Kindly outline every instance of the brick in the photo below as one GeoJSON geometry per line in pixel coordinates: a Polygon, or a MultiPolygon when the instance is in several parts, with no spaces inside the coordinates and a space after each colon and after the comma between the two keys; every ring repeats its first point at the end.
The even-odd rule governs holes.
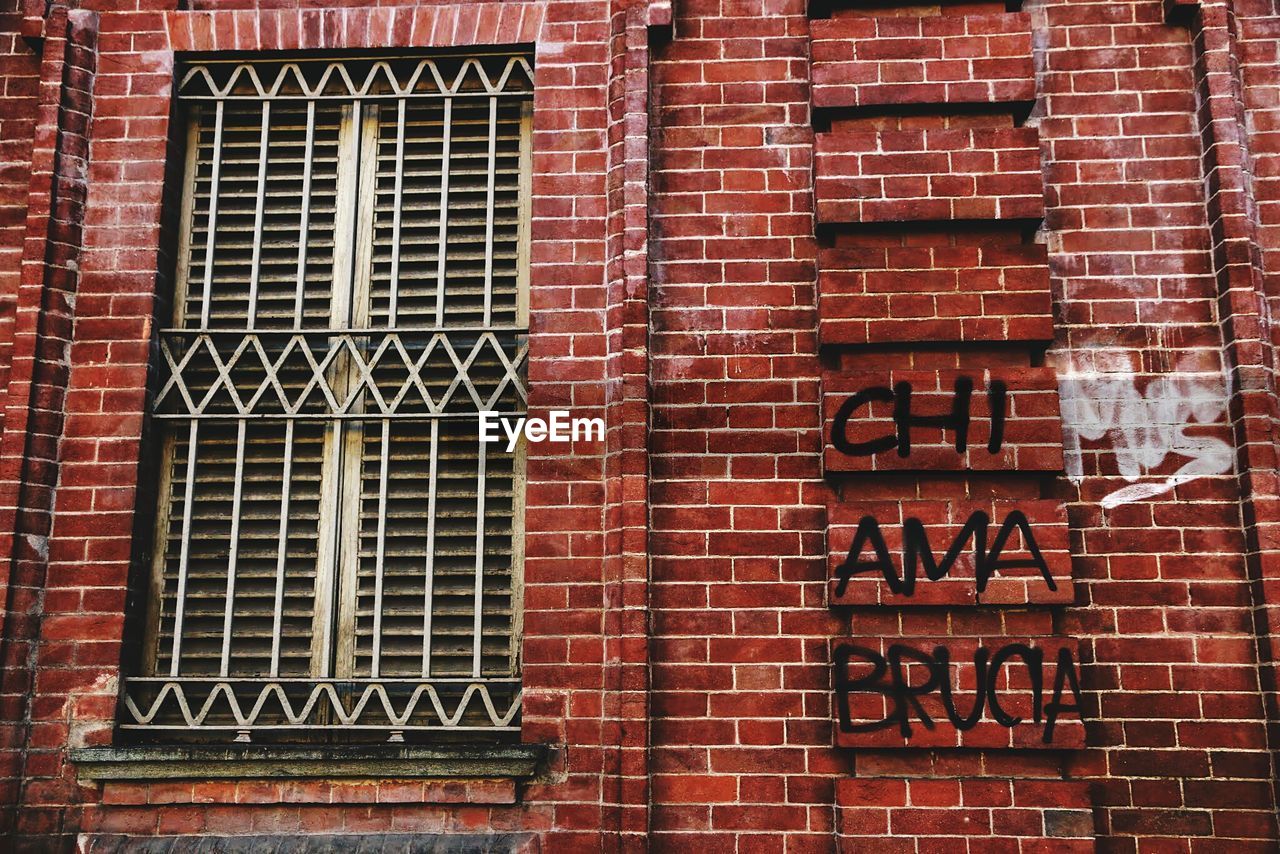
{"type": "Polygon", "coordinates": [[[797,3],[648,4],[628,11],[567,0],[456,7],[398,3],[362,11],[326,3],[193,0],[193,11],[115,9],[0,12],[0,306],[0,385],[6,392],[3,494],[30,475],[1,538],[9,554],[0,793],[26,850],[119,846],[97,834],[528,832],[520,845],[576,851],[637,848],[647,822],[655,848],[1072,851],[1098,850],[1275,850],[1264,685],[1274,617],[1275,478],[1269,443],[1268,324],[1254,296],[1273,292],[1279,188],[1275,10],[1257,0],[1185,8],[1168,27],[1160,3],[1044,2],[1029,21],[1003,3],[829,9],[797,3]],[[242,49],[537,44],[530,362],[535,405],[613,405],[609,446],[529,457],[524,738],[560,744],[547,776],[520,788],[440,783],[384,787],[384,803],[330,803],[329,780],[281,785],[281,804],[255,803],[260,789],[192,787],[193,804],[98,803],[127,795],[76,784],[60,746],[111,741],[115,673],[127,590],[149,332],[160,236],[173,50],[212,50],[228,36],[242,49]],[[1065,409],[1067,480],[1022,457],[992,468],[893,470],[834,478],[843,502],[963,506],[1066,504],[1080,605],[870,604],[830,612],[823,592],[822,365],[836,373],[1019,370],[1044,363],[1062,377],[1108,373],[1099,420],[1065,409]],[[833,749],[829,639],[848,631],[872,638],[1079,638],[1090,718],[1089,746],[1065,750],[833,749]],[[815,195],[813,127],[842,139],[871,131],[878,143],[832,174],[821,141],[815,195]],[[1037,43],[1037,138],[1016,124],[1033,98],[1029,37],[1037,43]],[[66,195],[82,172],[90,189],[80,218],[66,195]],[[1044,196],[1043,245],[1021,242],[1044,196]],[[832,807],[846,781],[861,785],[860,801],[832,807]],[[77,63],[99,50],[97,80],[62,62],[77,63]],[[1216,392],[1206,379],[1227,373],[1241,393],[1216,392]],[[645,761],[663,793],[647,805],[645,761]],[[669,42],[644,27],[675,17],[669,42]],[[62,144],[68,170],[52,175],[53,146],[62,144]],[[925,260],[889,259],[887,250],[928,251],[925,260]],[[25,756],[11,721],[30,722],[25,756]],[[84,242],[75,279],[65,249],[84,242]],[[989,264],[990,248],[1027,253],[989,264]]]}
{"type": "Polygon", "coordinates": [[[818,222],[825,223],[863,223],[962,220],[1037,220],[1043,216],[1044,201],[1039,162],[1038,133],[1033,127],[956,130],[951,129],[866,131],[817,134],[814,167],[818,222]]]}

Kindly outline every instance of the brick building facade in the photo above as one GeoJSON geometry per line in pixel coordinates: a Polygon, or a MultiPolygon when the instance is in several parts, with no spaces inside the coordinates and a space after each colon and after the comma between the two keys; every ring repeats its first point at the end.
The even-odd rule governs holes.
{"type": "MultiPolygon", "coordinates": [[[[0,1],[0,592],[0,815],[6,837],[25,850],[185,850],[211,838],[252,851],[291,841],[440,850],[1028,851],[1276,851],[1280,578],[1276,308],[1280,308],[1280,9],[1270,0],[919,2],[912,0],[674,0],[344,4],[287,0],[0,1]],[[148,594],[174,603],[162,554],[150,579],[163,387],[190,364],[170,341],[209,334],[221,152],[203,167],[206,129],[216,151],[241,94],[254,109],[276,96],[217,70],[299,63],[308,199],[333,72],[311,93],[307,69],[347,62],[370,73],[339,100],[357,119],[332,123],[340,209],[344,168],[374,176],[367,208],[375,236],[390,193],[398,247],[413,99],[488,102],[488,224],[480,226],[487,330],[494,277],[497,140],[522,147],[512,274],[528,291],[524,367],[493,345],[533,416],[559,409],[605,420],[604,440],[528,444],[511,483],[510,609],[497,614],[519,688],[510,711],[490,702],[489,603],[483,493],[475,543],[474,677],[453,724],[481,685],[492,727],[473,738],[450,732],[447,683],[433,677],[430,592],[419,680],[378,680],[387,535],[375,514],[353,537],[376,539],[376,605],[353,593],[353,667],[361,667],[361,614],[374,613],[372,675],[324,671],[295,681],[333,708],[277,735],[259,714],[276,714],[289,524],[282,524],[270,676],[235,670],[250,618],[233,610],[239,548],[246,422],[239,429],[220,671],[181,681],[183,622],[146,624],[148,594]],[[207,195],[204,322],[174,331],[174,289],[198,280],[190,219],[207,195]],[[350,732],[360,691],[373,704],[432,697],[438,712],[350,732]],[[499,133],[499,94],[520,66],[530,69],[525,130],[499,133]],[[140,637],[175,637],[169,673],[140,664],[140,637]],[[506,76],[467,84],[468,56],[501,56],[506,76]],[[233,714],[219,704],[249,682],[259,693],[233,714]],[[199,124],[184,87],[208,80],[199,124]],[[430,85],[425,66],[462,69],[430,85]]],[[[459,274],[442,249],[467,170],[422,178],[440,198],[436,321],[412,334],[447,337],[442,292],[459,274]]],[[[199,406],[188,397],[191,443],[178,578],[187,583],[199,406]]],[[[271,158],[259,150],[252,289],[272,245],[261,242],[271,158]]],[[[311,380],[323,383],[372,336],[328,325],[352,355],[313,356],[311,380]]],[[[308,236],[304,201],[295,323],[301,324],[308,236]]],[[[381,519],[388,501],[390,414],[382,425],[381,519]]],[[[251,308],[236,353],[264,339],[251,308]]],[[[433,363],[404,356],[409,388],[433,363]]],[[[376,385],[377,358],[368,359],[354,383],[376,385]]],[[[262,361],[271,377],[302,344],[262,361]]],[[[452,363],[468,389],[475,352],[452,363]]],[[[370,240],[352,224],[354,268],[370,240]]],[[[212,383],[237,371],[224,351],[212,383]]],[[[430,441],[433,509],[438,439],[430,441]]]]}

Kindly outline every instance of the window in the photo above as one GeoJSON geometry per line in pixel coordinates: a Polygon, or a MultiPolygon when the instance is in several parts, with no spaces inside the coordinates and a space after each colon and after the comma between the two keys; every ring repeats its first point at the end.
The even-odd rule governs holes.
{"type": "Polygon", "coordinates": [[[417,734],[514,732],[519,726],[518,639],[523,457],[479,440],[479,411],[519,416],[525,409],[527,222],[531,69],[524,55],[497,54],[422,58],[198,63],[180,69],[176,86],[189,121],[180,245],[171,323],[160,328],[152,421],[160,443],[158,499],[142,666],[124,685],[122,729],[155,737],[257,741],[333,736],[398,741],[417,734]]]}

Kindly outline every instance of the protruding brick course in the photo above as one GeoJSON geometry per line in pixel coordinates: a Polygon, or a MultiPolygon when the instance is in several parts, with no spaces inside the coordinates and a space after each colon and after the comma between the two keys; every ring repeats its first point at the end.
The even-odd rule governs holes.
{"type": "Polygon", "coordinates": [[[835,671],[835,711],[836,743],[842,746],[863,748],[932,747],[1067,749],[1084,747],[1084,731],[1078,693],[1078,649],[1074,639],[1008,636],[998,631],[983,637],[950,636],[870,637],[843,638],[832,641],[832,658],[835,671]]]}
{"type": "Polygon", "coordinates": [[[818,219],[821,223],[1016,219],[1039,219],[1045,213],[1037,131],[1031,127],[981,129],[891,130],[817,134],[815,149],[815,187],[818,219]]]}
{"type": "Polygon", "coordinates": [[[823,374],[826,472],[953,470],[1013,471],[1059,471],[1063,464],[1056,376],[1046,368],[980,371],[834,371],[823,374]]]}
{"type": "Polygon", "coordinates": [[[980,244],[975,245],[865,246],[824,249],[819,253],[819,335],[823,345],[890,344],[914,339],[936,341],[1048,341],[1053,337],[1046,247],[1040,244],[980,244]]]}
{"type": "Polygon", "coordinates": [[[811,26],[814,106],[820,108],[908,104],[1029,103],[1035,99],[1034,67],[1032,62],[1030,16],[1026,13],[1000,15],[950,16],[912,18],[864,17],[814,21],[811,26]]]}
{"type": "Polygon", "coordinates": [[[910,606],[963,605],[1011,605],[1073,602],[1071,566],[1065,508],[1057,501],[1016,501],[968,502],[944,500],[888,502],[863,502],[834,500],[828,511],[828,603],[833,606],[875,605],[910,606]],[[876,548],[882,541],[892,565],[886,570],[876,548]],[[1030,531],[1035,551],[1030,550],[1025,531],[1030,531]],[[906,542],[912,543],[910,559],[904,552],[906,542]],[[856,554],[851,549],[856,542],[861,544],[856,554]],[[985,580],[979,591],[979,576],[985,580]]]}

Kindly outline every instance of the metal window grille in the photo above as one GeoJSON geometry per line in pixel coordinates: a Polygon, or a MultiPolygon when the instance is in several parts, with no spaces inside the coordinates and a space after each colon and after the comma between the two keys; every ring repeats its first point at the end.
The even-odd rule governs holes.
{"type": "Polygon", "coordinates": [[[476,414],[484,409],[519,417],[525,411],[527,212],[532,71],[524,55],[496,54],[422,58],[198,63],[179,70],[178,93],[190,115],[179,263],[171,324],[159,330],[160,377],[152,411],[163,445],[143,675],[125,680],[121,726],[168,736],[212,733],[242,741],[336,730],[395,741],[418,731],[512,732],[519,728],[518,609],[523,467],[521,455],[480,441],[476,414]]]}

